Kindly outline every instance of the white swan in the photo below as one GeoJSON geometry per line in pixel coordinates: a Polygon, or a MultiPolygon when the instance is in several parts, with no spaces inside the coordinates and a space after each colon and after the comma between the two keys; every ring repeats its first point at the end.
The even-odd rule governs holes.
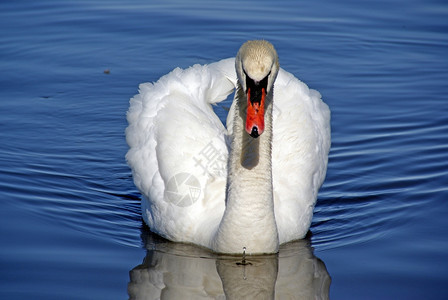
{"type": "Polygon", "coordinates": [[[330,112],[317,91],[311,90],[291,74],[279,68],[277,53],[268,41],[247,41],[240,49],[235,59],[231,58],[208,65],[196,65],[185,70],[177,68],[154,84],[146,83],[140,85],[138,94],[131,99],[127,118],[129,125],[126,131],[127,142],[130,147],[126,157],[133,173],[134,182],[143,195],[142,204],[142,214],[145,221],[153,232],[173,241],[194,243],[221,253],[242,253],[244,248],[247,254],[276,253],[280,244],[304,237],[309,229],[318,191],[325,177],[330,143],[330,112]],[[214,112],[211,105],[224,100],[236,87],[235,98],[228,114],[226,129],[214,112]]]}

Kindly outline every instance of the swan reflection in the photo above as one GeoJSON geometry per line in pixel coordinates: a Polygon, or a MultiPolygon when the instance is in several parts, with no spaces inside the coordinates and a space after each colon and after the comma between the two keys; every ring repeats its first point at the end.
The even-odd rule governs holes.
{"type": "Polygon", "coordinates": [[[143,263],[130,271],[130,281],[128,285],[128,292],[131,299],[279,299],[328,299],[331,280],[324,263],[314,255],[309,240],[301,240],[282,245],[277,255],[254,256],[246,256],[244,261],[242,256],[218,255],[193,245],[176,243],[158,240],[153,234],[149,233],[145,238],[148,251],[143,263]]]}

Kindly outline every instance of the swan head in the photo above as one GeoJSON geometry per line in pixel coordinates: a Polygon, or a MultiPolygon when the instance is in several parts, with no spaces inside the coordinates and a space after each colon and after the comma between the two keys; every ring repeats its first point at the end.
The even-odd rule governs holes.
{"type": "Polygon", "coordinates": [[[272,89],[279,70],[278,54],[272,44],[267,41],[261,40],[255,40],[244,43],[239,50],[235,62],[236,72],[242,88],[247,98],[247,105],[245,129],[248,134],[255,138],[262,134],[264,130],[264,122],[265,100],[266,96],[272,89]]]}

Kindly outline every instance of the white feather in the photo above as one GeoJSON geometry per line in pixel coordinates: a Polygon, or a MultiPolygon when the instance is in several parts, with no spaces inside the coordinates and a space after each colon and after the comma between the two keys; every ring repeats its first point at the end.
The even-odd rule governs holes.
{"type": "MultiPolygon", "coordinates": [[[[208,65],[195,65],[185,70],[177,68],[154,83],[145,83],[140,85],[138,94],[131,99],[127,118],[129,125],[126,131],[126,138],[130,148],[126,156],[133,173],[134,182],[143,195],[142,204],[143,218],[153,232],[174,241],[195,243],[213,249],[213,241],[226,208],[226,189],[229,152],[226,141],[229,133],[210,106],[223,100],[236,88],[238,79],[235,70],[235,58],[230,58],[208,65]],[[176,181],[179,187],[187,187],[176,195],[171,193],[176,181]],[[182,203],[174,203],[187,194],[182,203]]],[[[274,87],[272,158],[272,168],[275,216],[279,242],[283,243],[304,237],[309,229],[318,191],[325,177],[330,141],[330,112],[317,91],[311,90],[291,74],[280,68],[274,87]]],[[[233,118],[232,108],[228,120],[233,118]]]]}

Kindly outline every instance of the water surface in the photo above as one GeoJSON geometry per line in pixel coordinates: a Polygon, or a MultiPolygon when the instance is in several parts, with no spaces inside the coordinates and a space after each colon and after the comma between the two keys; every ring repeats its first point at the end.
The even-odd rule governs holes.
{"type": "Polygon", "coordinates": [[[140,198],[124,158],[127,148],[124,135],[129,98],[137,93],[138,83],[154,81],[174,68],[206,63],[233,56],[245,40],[259,38],[270,40],[277,48],[282,66],[322,94],[332,113],[332,146],[326,179],[318,198],[309,240],[258,262],[265,268],[264,292],[278,295],[298,287],[303,291],[328,291],[331,299],[446,299],[448,295],[448,112],[448,58],[448,5],[443,1],[318,1],[303,3],[289,0],[272,3],[243,1],[134,1],[3,1],[0,5],[0,243],[0,299],[121,299],[137,295],[148,296],[151,279],[137,281],[138,276],[166,273],[155,286],[167,297],[186,294],[185,278],[210,278],[209,293],[219,298],[227,291],[238,291],[232,280],[253,279],[250,267],[238,263],[158,239],[149,233],[140,218],[140,198]],[[292,281],[282,281],[285,263],[292,266],[292,281]]]}

